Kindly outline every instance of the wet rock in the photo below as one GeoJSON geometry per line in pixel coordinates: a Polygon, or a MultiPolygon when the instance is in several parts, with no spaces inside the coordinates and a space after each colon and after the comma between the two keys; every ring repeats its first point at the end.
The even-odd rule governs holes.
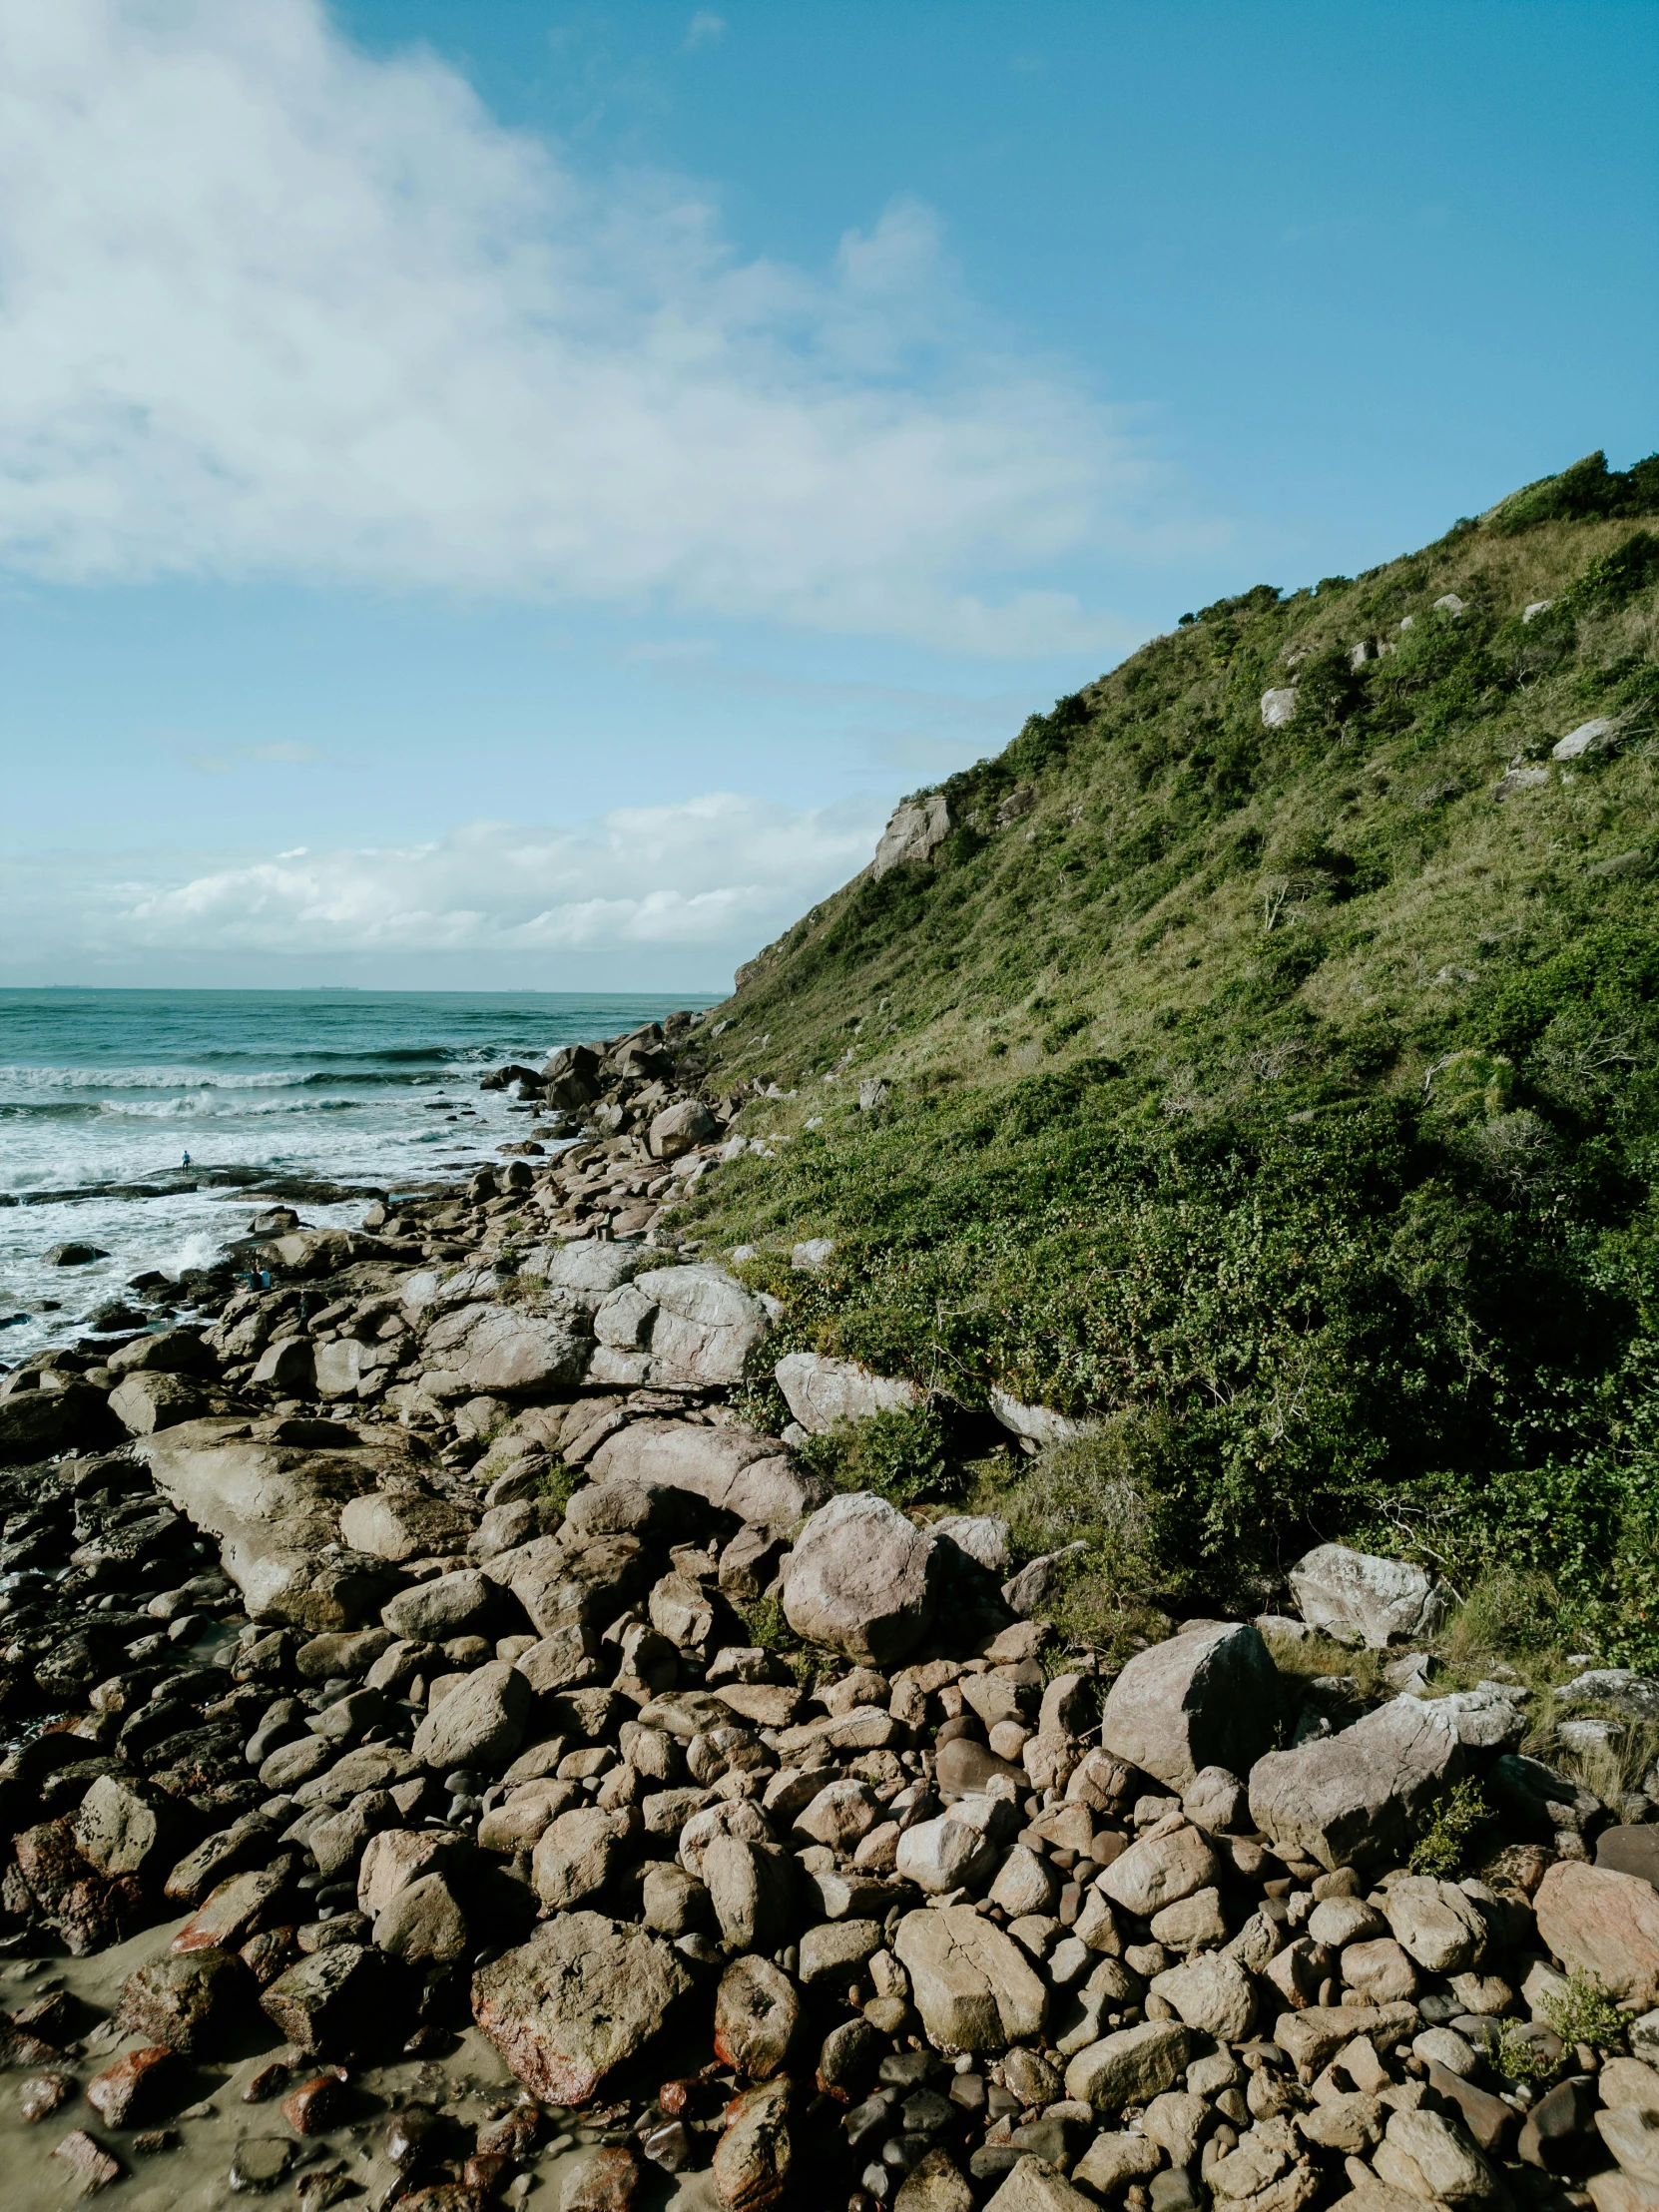
{"type": "Polygon", "coordinates": [[[1179,1790],[1188,1789],[1202,1769],[1216,1766],[1235,1774],[1245,1774],[1271,1744],[1281,1698],[1277,1671],[1259,1631],[1251,1624],[1210,1624],[1176,1636],[1136,1654],[1123,1669],[1106,1697],[1100,1741],[1110,1753],[1179,1790]]]}
{"type": "Polygon", "coordinates": [[[255,1984],[241,1959],[220,1948],[203,1948],[179,1954],[165,1953],[137,1968],[122,1986],[118,2017],[124,2032],[146,2036],[181,2053],[198,2056],[223,2048],[227,2039],[252,2012],[255,1984]]]}
{"type": "Polygon", "coordinates": [[[142,2126],[168,2103],[183,2077],[183,2065],[177,2052],[165,2044],[127,2052],[87,2084],[86,2101],[106,2124],[115,2127],[142,2126]]]}
{"type": "Polygon", "coordinates": [[[527,1942],[478,1970],[473,1979],[473,2015],[517,2075],[536,2093],[560,2103],[585,2103],[610,2069],[640,2049],[663,2025],[673,2007],[693,1986],[693,1975],[674,1949],[655,1936],[581,1910],[544,1922],[527,1942]]]}
{"type": "Polygon", "coordinates": [[[372,1940],[376,1948],[414,1967],[451,1966],[468,1954],[470,1939],[466,1918],[443,1874],[431,1872],[400,1888],[372,1923],[372,1940]]]}
{"type": "Polygon", "coordinates": [[[104,1876],[151,1876],[172,1861],[184,1823],[177,1802],[148,1783],[104,1774],[93,1781],[71,1824],[79,1853],[104,1876]]]}
{"type": "Polygon", "coordinates": [[[793,2086],[787,2074],[765,2082],[741,2094],[726,2107],[726,2127],[713,2156],[713,2179],[722,2204],[734,2212],[755,2212],[784,2200],[794,2154],[789,2123],[793,2086]]]}
{"type": "Polygon", "coordinates": [[[716,1996],[714,2034],[716,2052],[719,2059],[750,2080],[767,2080],[784,2070],[800,2021],[800,2000],[791,1978],[768,1958],[753,1954],[736,1959],[722,1976],[716,1996]]]}
{"type": "Polygon", "coordinates": [[[384,2031],[388,1984],[385,1958],[374,1948],[350,1943],[334,1945],[303,1959],[274,1980],[262,1993],[261,2005],[288,2041],[303,2054],[349,2053],[365,2047],[384,2031]]]}
{"type": "Polygon", "coordinates": [[[91,2195],[121,2178],[123,2169],[119,2160],[83,2130],[74,2130],[60,2141],[52,2153],[54,2158],[61,2159],[77,2178],[80,2194],[91,2195]]]}

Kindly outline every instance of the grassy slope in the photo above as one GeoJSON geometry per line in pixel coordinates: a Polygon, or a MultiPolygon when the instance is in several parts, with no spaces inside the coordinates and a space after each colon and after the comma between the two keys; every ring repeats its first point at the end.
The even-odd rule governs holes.
{"type": "Polygon", "coordinates": [[[1654,1372],[1659,1364],[1659,1089],[1653,1066],[1659,1027],[1659,547],[1639,513],[1659,506],[1653,463],[1616,491],[1624,512],[1551,519],[1548,510],[1612,504],[1605,479],[1585,467],[1517,504],[1360,579],[1222,602],[1023,730],[1006,752],[945,784],[957,828],[931,866],[856,878],[767,950],[703,1036],[711,1090],[775,1082],[790,1096],[751,1102],[741,1126],[791,1141],[716,1176],[696,1207],[707,1246],[759,1245],[750,1273],[786,1297],[789,1340],[854,1356],[981,1403],[990,1384],[1106,1420],[1081,1483],[1135,1499],[1132,1533],[1166,1588],[1185,1575],[1213,1588],[1341,1531],[1441,1557],[1460,1575],[1491,1555],[1550,1569],[1569,1615],[1606,1648],[1659,1657],[1654,1372]],[[1593,715],[1618,718],[1618,748],[1498,802],[1496,779],[1593,715]],[[791,1273],[789,1243],[828,1233],[838,1247],[826,1276],[791,1273]],[[1296,719],[1264,729],[1260,695],[1296,680],[1296,719]],[[859,1114],[857,1083],[876,1074],[892,1087],[885,1110],[859,1114]],[[1394,647],[1356,672],[1347,649],[1367,636],[1394,647]],[[1460,618],[1431,611],[1447,591],[1467,602],[1460,618]]]}

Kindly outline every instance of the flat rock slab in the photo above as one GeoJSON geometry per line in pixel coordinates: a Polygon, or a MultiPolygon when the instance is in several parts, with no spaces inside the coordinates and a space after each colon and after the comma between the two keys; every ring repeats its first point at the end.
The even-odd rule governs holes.
{"type": "Polygon", "coordinates": [[[354,1628],[374,1615],[396,1578],[377,1579],[373,1561],[323,1561],[324,1546],[337,1546],[340,1514],[347,1502],[377,1487],[381,1475],[413,1473],[413,1463],[389,1440],[318,1449],[252,1437],[246,1422],[198,1419],[135,1441],[133,1448],[164,1495],[199,1529],[220,1539],[222,1564],[243,1592],[252,1620],[318,1631],[354,1628]]]}
{"type": "Polygon", "coordinates": [[[515,2073],[535,2093],[559,2104],[581,2104],[590,2099],[609,2070],[641,2048],[663,2025],[675,2003],[693,1987],[693,1975],[671,1945],[641,1929],[589,1912],[573,1912],[542,1923],[529,1940],[476,1972],[472,1987],[473,2014],[515,2073]]]}

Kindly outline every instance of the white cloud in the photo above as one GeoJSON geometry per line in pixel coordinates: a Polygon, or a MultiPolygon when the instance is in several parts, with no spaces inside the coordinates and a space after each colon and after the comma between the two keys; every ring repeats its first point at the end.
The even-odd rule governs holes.
{"type": "Polygon", "coordinates": [[[690,19],[683,42],[684,51],[693,51],[704,45],[718,42],[724,35],[728,27],[726,20],[712,11],[698,10],[690,19]]]}
{"type": "Polygon", "coordinates": [[[744,956],[868,861],[886,810],[862,799],[829,810],[799,811],[719,792],[678,805],[617,809],[582,830],[478,822],[430,843],[401,847],[293,848],[269,858],[136,855],[0,862],[0,940],[35,968],[57,957],[117,966],[154,954],[353,956],[468,953],[480,956],[708,948],[712,963],[744,956]]]}
{"type": "Polygon", "coordinates": [[[1046,580],[1058,557],[1158,542],[1133,516],[1148,475],[1137,445],[1065,367],[1000,350],[967,307],[927,209],[904,202],[846,239],[823,276],[735,255],[705,197],[658,180],[586,180],[546,146],[497,124],[455,72],[425,52],[374,60],[345,44],[314,0],[0,0],[0,564],[61,581],[254,576],[554,597],[898,636],[974,653],[1088,652],[1122,636],[1046,580]]]}

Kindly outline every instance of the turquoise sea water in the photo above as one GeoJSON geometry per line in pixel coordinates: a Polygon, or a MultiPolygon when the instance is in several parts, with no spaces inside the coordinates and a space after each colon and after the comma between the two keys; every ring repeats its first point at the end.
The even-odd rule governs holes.
{"type": "MultiPolygon", "coordinates": [[[[510,1059],[536,1065],[556,1045],[616,1034],[700,999],[614,994],[301,991],[0,990],[0,1318],[29,1317],[0,1331],[0,1363],[73,1333],[74,1325],[140,1269],[200,1266],[248,1226],[250,1202],[222,1189],[185,1187],[142,1198],[131,1190],[157,1177],[188,1184],[181,1168],[245,1167],[395,1190],[465,1170],[526,1130],[524,1116],[504,1094],[478,1090],[479,1074],[510,1059]],[[40,1254],[66,1240],[102,1246],[110,1257],[75,1270],[42,1266],[40,1254]]],[[[308,1223],[352,1225],[366,1202],[299,1209],[308,1223]]]]}

